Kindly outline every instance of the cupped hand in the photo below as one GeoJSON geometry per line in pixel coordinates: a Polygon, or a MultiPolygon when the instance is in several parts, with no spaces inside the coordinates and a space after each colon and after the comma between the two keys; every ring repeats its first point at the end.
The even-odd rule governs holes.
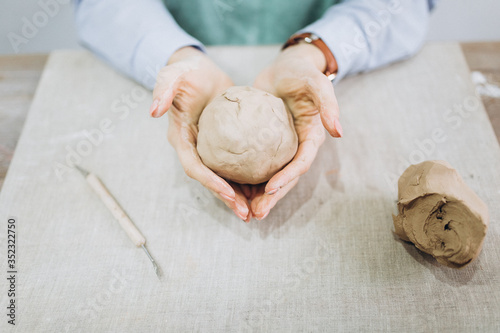
{"type": "Polygon", "coordinates": [[[298,150],[292,161],[266,183],[250,189],[245,187],[244,191],[251,200],[251,209],[253,216],[260,220],[265,218],[278,201],[286,195],[296,184],[300,176],[310,168],[319,148],[325,139],[324,127],[332,137],[342,137],[342,128],[339,121],[339,109],[332,83],[323,73],[326,67],[326,61],[322,52],[314,45],[301,43],[284,49],[273,63],[259,74],[254,83],[255,87],[269,92],[282,99],[293,116],[295,128],[298,136],[298,150]]]}
{"type": "Polygon", "coordinates": [[[204,53],[193,47],[186,47],[178,50],[171,56],[167,65],[160,70],[153,93],[153,101],[150,111],[152,117],[160,117],[168,111],[169,118],[168,139],[177,152],[180,161],[187,175],[196,180],[211,191],[214,195],[225,203],[241,219],[248,222],[252,216],[249,203],[238,184],[228,183],[203,164],[196,149],[198,130],[197,124],[202,111],[211,100],[233,85],[231,79],[214,63],[204,53]]]}

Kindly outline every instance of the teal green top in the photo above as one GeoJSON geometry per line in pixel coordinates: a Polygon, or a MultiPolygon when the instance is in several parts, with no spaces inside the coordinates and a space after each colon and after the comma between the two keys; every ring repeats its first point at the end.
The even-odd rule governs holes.
{"type": "Polygon", "coordinates": [[[153,90],[159,71],[175,51],[186,46],[192,46],[204,51],[204,45],[239,45],[282,44],[295,32],[310,32],[320,37],[332,52],[338,64],[337,82],[347,75],[373,69],[408,57],[416,52],[425,40],[430,11],[435,0],[202,0],[76,0],[76,23],[80,38],[84,44],[115,67],[153,90]]]}
{"type": "Polygon", "coordinates": [[[204,44],[209,45],[245,45],[268,44],[279,44],[284,42],[294,33],[313,22],[319,19],[330,6],[338,2],[338,0],[163,0],[166,6],[181,28],[204,44]]]}

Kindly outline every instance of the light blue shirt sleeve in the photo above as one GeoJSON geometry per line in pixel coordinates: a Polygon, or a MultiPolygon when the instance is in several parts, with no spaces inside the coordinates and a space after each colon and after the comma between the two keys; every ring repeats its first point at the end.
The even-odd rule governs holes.
{"type": "Polygon", "coordinates": [[[179,27],[164,5],[160,0],[76,0],[75,17],[78,33],[82,43],[111,65],[139,82],[149,89],[153,89],[159,70],[165,65],[172,54],[181,47],[188,46],[195,46],[204,51],[202,44],[179,27]]]}
{"type": "Polygon", "coordinates": [[[435,1],[429,0],[347,0],[329,8],[319,20],[299,31],[313,33],[322,38],[334,55],[338,64],[338,72],[334,84],[347,75],[371,70],[388,64],[392,62],[410,57],[420,49],[425,40],[430,13],[435,1]]]}

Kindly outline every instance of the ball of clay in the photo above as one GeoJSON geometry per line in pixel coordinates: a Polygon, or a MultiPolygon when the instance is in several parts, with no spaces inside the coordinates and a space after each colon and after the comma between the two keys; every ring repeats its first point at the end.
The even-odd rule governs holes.
{"type": "Polygon", "coordinates": [[[456,170],[445,161],[426,161],[419,164],[410,166],[402,175],[398,182],[398,216],[393,216],[394,225],[396,234],[402,239],[414,243],[417,248],[435,257],[439,263],[456,268],[464,267],[479,255],[486,234],[488,223],[488,210],[486,204],[464,182],[456,170]]]}
{"type": "Polygon", "coordinates": [[[203,111],[200,117],[198,125],[199,130],[197,142],[197,149],[203,163],[223,178],[242,184],[257,184],[267,181],[287,164],[295,156],[298,146],[298,141],[291,114],[287,111],[282,100],[264,91],[250,87],[231,87],[222,94],[214,99],[203,111]]]}

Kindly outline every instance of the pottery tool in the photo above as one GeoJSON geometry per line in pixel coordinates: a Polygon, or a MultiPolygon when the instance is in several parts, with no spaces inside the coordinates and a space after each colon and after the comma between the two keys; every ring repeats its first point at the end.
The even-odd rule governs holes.
{"type": "Polygon", "coordinates": [[[75,166],[85,178],[90,186],[113,215],[131,240],[137,247],[141,247],[145,252],[153,266],[156,274],[159,279],[160,275],[159,268],[146,247],[146,239],[137,228],[116,200],[97,176],[92,173],[85,170],[80,167],[75,165],[75,166]]]}

